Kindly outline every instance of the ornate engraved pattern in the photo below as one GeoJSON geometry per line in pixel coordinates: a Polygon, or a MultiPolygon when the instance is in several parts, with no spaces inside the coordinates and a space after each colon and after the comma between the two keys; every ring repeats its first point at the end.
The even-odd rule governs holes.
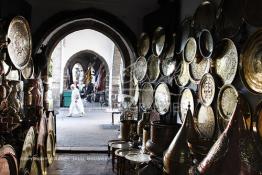
{"type": "Polygon", "coordinates": [[[170,92],[168,86],[164,83],[160,83],[157,87],[155,91],[155,98],[154,96],[155,102],[154,100],[155,104],[156,110],[162,115],[166,114],[169,110],[171,102],[170,92]]]}
{"type": "Polygon", "coordinates": [[[199,84],[200,81],[204,74],[207,73],[210,67],[210,62],[209,60],[204,58],[198,63],[196,58],[192,61],[193,62],[189,64],[189,71],[190,79],[193,83],[198,84],[199,84]]]}
{"type": "Polygon", "coordinates": [[[194,98],[192,92],[189,88],[185,88],[182,92],[181,95],[180,100],[179,104],[180,102],[180,118],[182,122],[184,122],[187,112],[189,103],[190,105],[190,109],[193,115],[194,115],[194,98]]]}
{"type": "Polygon", "coordinates": [[[142,92],[141,96],[142,94],[141,101],[143,110],[149,110],[151,108],[154,98],[153,100],[154,96],[154,90],[151,84],[149,83],[144,83],[143,87],[142,88],[142,92]]]}
{"type": "Polygon", "coordinates": [[[215,118],[213,110],[211,106],[206,107],[202,105],[201,106],[198,112],[197,117],[197,122],[199,130],[202,136],[209,139],[212,139],[213,136],[215,131],[215,118]]]}
{"type": "Polygon", "coordinates": [[[208,73],[204,75],[201,80],[200,84],[199,93],[200,93],[199,95],[201,102],[204,106],[209,106],[212,102],[214,98],[215,94],[215,82],[211,74],[208,73]]]}
{"type": "Polygon", "coordinates": [[[22,16],[18,16],[14,18],[13,19],[9,26],[7,36],[10,40],[10,42],[7,47],[8,48],[8,52],[11,59],[11,60],[17,69],[22,69],[27,65],[29,60],[31,57],[32,46],[31,42],[31,35],[29,25],[25,18],[21,17],[22,16]]]}
{"type": "Polygon", "coordinates": [[[236,74],[238,65],[238,55],[237,50],[232,40],[228,39],[223,39],[222,44],[226,45],[221,47],[226,48],[221,50],[223,50],[223,53],[218,56],[215,60],[215,68],[216,72],[218,75],[222,80],[224,84],[231,84],[236,74]]]}
{"type": "Polygon", "coordinates": [[[146,57],[139,57],[136,62],[134,66],[134,74],[135,78],[139,81],[142,81],[144,78],[146,74],[147,68],[147,62],[145,58],[146,57]]]}
{"type": "Polygon", "coordinates": [[[158,56],[151,55],[149,59],[148,66],[148,76],[150,81],[156,81],[160,74],[160,60],[158,56]]]}
{"type": "Polygon", "coordinates": [[[241,54],[241,61],[242,75],[243,79],[248,86],[253,92],[262,93],[262,31],[261,29],[257,31],[248,39],[246,43],[244,48],[241,54]]]}

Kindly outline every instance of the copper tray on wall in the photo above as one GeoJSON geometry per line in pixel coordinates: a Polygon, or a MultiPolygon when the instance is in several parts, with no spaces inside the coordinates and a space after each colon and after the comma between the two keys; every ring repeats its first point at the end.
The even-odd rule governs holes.
{"type": "Polygon", "coordinates": [[[21,69],[25,68],[29,61],[31,57],[32,47],[32,42],[29,24],[25,18],[21,16],[15,16],[10,23],[8,28],[7,37],[10,42],[7,46],[8,51],[9,55],[10,58],[15,67],[20,70],[21,69]]]}
{"type": "Polygon", "coordinates": [[[188,39],[185,45],[183,52],[183,58],[186,63],[191,63],[195,58],[197,51],[197,44],[195,38],[191,37],[189,38],[188,39]]]}
{"type": "Polygon", "coordinates": [[[175,71],[176,67],[176,60],[175,62],[174,58],[170,57],[171,58],[166,58],[162,61],[161,66],[162,71],[163,75],[168,76],[169,76],[175,71]]]}
{"type": "Polygon", "coordinates": [[[150,110],[151,107],[153,103],[154,99],[154,90],[151,84],[147,82],[143,84],[141,91],[141,105],[143,110],[146,111],[150,110]]]}
{"type": "Polygon", "coordinates": [[[251,92],[262,94],[262,58],[261,60],[262,54],[262,29],[258,29],[255,33],[251,35],[245,44],[243,49],[240,55],[240,70],[242,81],[251,92]]]}
{"type": "Polygon", "coordinates": [[[137,51],[139,56],[141,56],[145,57],[147,54],[149,50],[150,46],[150,39],[148,35],[148,34],[143,32],[143,34],[142,32],[138,40],[137,47],[137,51]]]}
{"type": "Polygon", "coordinates": [[[169,88],[166,83],[161,83],[157,85],[154,96],[154,102],[156,110],[158,111],[160,115],[163,115],[166,114],[169,110],[170,112],[171,97],[170,93],[169,88]]]}

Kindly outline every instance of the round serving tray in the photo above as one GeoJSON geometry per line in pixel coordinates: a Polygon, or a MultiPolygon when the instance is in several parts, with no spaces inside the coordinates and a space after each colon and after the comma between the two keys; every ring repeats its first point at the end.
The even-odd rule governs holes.
{"type": "Polygon", "coordinates": [[[162,53],[165,47],[166,43],[166,39],[165,32],[164,28],[160,27],[157,27],[154,32],[153,34],[152,43],[152,51],[155,56],[160,56],[162,53]]]}
{"type": "Polygon", "coordinates": [[[180,119],[183,123],[184,122],[188,110],[188,106],[190,105],[190,109],[192,113],[192,115],[194,115],[194,111],[195,107],[194,97],[193,92],[188,88],[186,88],[182,90],[179,100],[179,113],[180,119]]]}
{"type": "Polygon", "coordinates": [[[234,112],[236,109],[239,98],[239,95],[237,91],[233,85],[227,84],[223,86],[222,86],[219,92],[217,102],[217,108],[220,116],[221,116],[223,120],[228,121],[229,121],[232,116],[233,116],[234,112]]]}
{"type": "Polygon", "coordinates": [[[225,38],[218,44],[218,45],[216,49],[218,53],[214,59],[214,66],[216,74],[219,76],[223,83],[224,84],[231,84],[233,81],[235,77],[237,71],[238,65],[238,55],[236,47],[234,43],[231,39],[225,38]]]}
{"type": "Polygon", "coordinates": [[[169,76],[175,71],[176,67],[176,61],[171,57],[169,58],[164,58],[166,59],[162,60],[161,65],[161,67],[163,75],[168,76],[169,76]]]}
{"type": "Polygon", "coordinates": [[[216,125],[216,119],[214,113],[214,112],[211,106],[207,106],[207,107],[203,105],[199,104],[197,107],[197,113],[196,111],[197,121],[197,125],[200,133],[202,137],[209,140],[213,139],[214,133],[215,133],[216,125]]]}
{"type": "Polygon", "coordinates": [[[214,78],[213,77],[210,73],[206,73],[202,78],[199,84],[199,97],[200,101],[203,105],[207,107],[208,106],[212,103],[215,96],[215,91],[216,87],[214,78]]]}
{"type": "Polygon", "coordinates": [[[180,62],[180,66],[177,66],[179,69],[176,75],[175,74],[175,78],[176,84],[180,87],[186,87],[184,86],[188,85],[190,79],[188,67],[190,66],[183,60],[181,61],[180,62]]]}
{"type": "Polygon", "coordinates": [[[29,61],[31,57],[32,47],[32,42],[29,24],[25,18],[21,16],[15,16],[10,23],[8,28],[7,37],[10,42],[7,46],[8,51],[9,55],[10,58],[15,67],[20,70],[21,69],[25,68],[29,61]]]}
{"type": "Polygon", "coordinates": [[[150,82],[153,82],[157,80],[160,74],[160,60],[158,56],[152,55],[149,57],[148,64],[147,62],[148,66],[147,74],[150,82]]]}
{"type": "Polygon", "coordinates": [[[262,59],[261,61],[262,53],[262,29],[258,29],[255,33],[251,35],[245,44],[243,49],[240,55],[240,68],[241,78],[243,82],[246,86],[251,92],[258,93],[262,94],[262,59]]]}
{"type": "Polygon", "coordinates": [[[183,52],[183,58],[186,63],[191,63],[195,58],[197,50],[197,44],[195,38],[191,37],[189,38],[188,39],[185,45],[183,52]]]}
{"type": "Polygon", "coordinates": [[[153,103],[154,99],[154,90],[151,84],[147,82],[143,84],[141,91],[141,105],[143,110],[146,111],[150,109],[153,103]]]}
{"type": "Polygon", "coordinates": [[[154,96],[154,101],[155,107],[157,111],[160,115],[164,115],[165,114],[169,111],[170,111],[171,99],[170,90],[169,92],[169,88],[166,83],[161,83],[157,85],[154,96]]]}
{"type": "Polygon", "coordinates": [[[147,54],[149,50],[150,46],[150,39],[148,35],[148,34],[143,32],[143,34],[142,32],[138,40],[137,47],[137,51],[139,56],[141,56],[145,57],[147,54]]]}
{"type": "Polygon", "coordinates": [[[197,35],[197,39],[198,51],[199,52],[198,55],[198,60],[200,56],[203,58],[210,58],[213,52],[214,46],[213,39],[212,35],[209,30],[205,29],[201,30],[197,35]]]}
{"type": "Polygon", "coordinates": [[[201,79],[202,79],[203,75],[208,72],[210,67],[210,63],[209,59],[204,58],[199,62],[198,63],[196,58],[195,58],[192,63],[189,64],[189,75],[191,82],[195,84],[199,84],[201,79]]]}
{"type": "Polygon", "coordinates": [[[136,61],[134,65],[133,70],[135,78],[139,81],[141,81],[145,78],[147,71],[147,61],[145,57],[139,57],[136,61]]]}

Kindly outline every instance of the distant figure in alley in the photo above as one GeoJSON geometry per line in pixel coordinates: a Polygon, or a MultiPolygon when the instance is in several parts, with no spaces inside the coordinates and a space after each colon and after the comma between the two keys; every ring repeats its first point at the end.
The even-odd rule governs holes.
{"type": "Polygon", "coordinates": [[[84,108],[83,103],[81,99],[79,91],[73,83],[70,87],[71,87],[72,91],[71,99],[71,103],[69,109],[69,117],[71,117],[73,115],[78,115],[83,116],[84,114],[84,108]]]}

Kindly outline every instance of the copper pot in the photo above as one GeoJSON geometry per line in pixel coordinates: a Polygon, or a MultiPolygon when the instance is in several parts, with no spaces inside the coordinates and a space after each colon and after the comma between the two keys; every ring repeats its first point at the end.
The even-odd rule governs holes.
{"type": "Polygon", "coordinates": [[[122,122],[121,120],[120,127],[120,136],[121,140],[123,140],[127,141],[131,140],[133,135],[136,134],[137,125],[137,121],[135,120],[123,120],[122,122]]]}
{"type": "Polygon", "coordinates": [[[162,123],[159,121],[155,121],[151,123],[150,140],[147,141],[146,145],[146,149],[153,155],[162,157],[163,155],[164,150],[166,150],[176,134],[180,127],[180,125],[178,124],[166,124],[162,123]]]}

